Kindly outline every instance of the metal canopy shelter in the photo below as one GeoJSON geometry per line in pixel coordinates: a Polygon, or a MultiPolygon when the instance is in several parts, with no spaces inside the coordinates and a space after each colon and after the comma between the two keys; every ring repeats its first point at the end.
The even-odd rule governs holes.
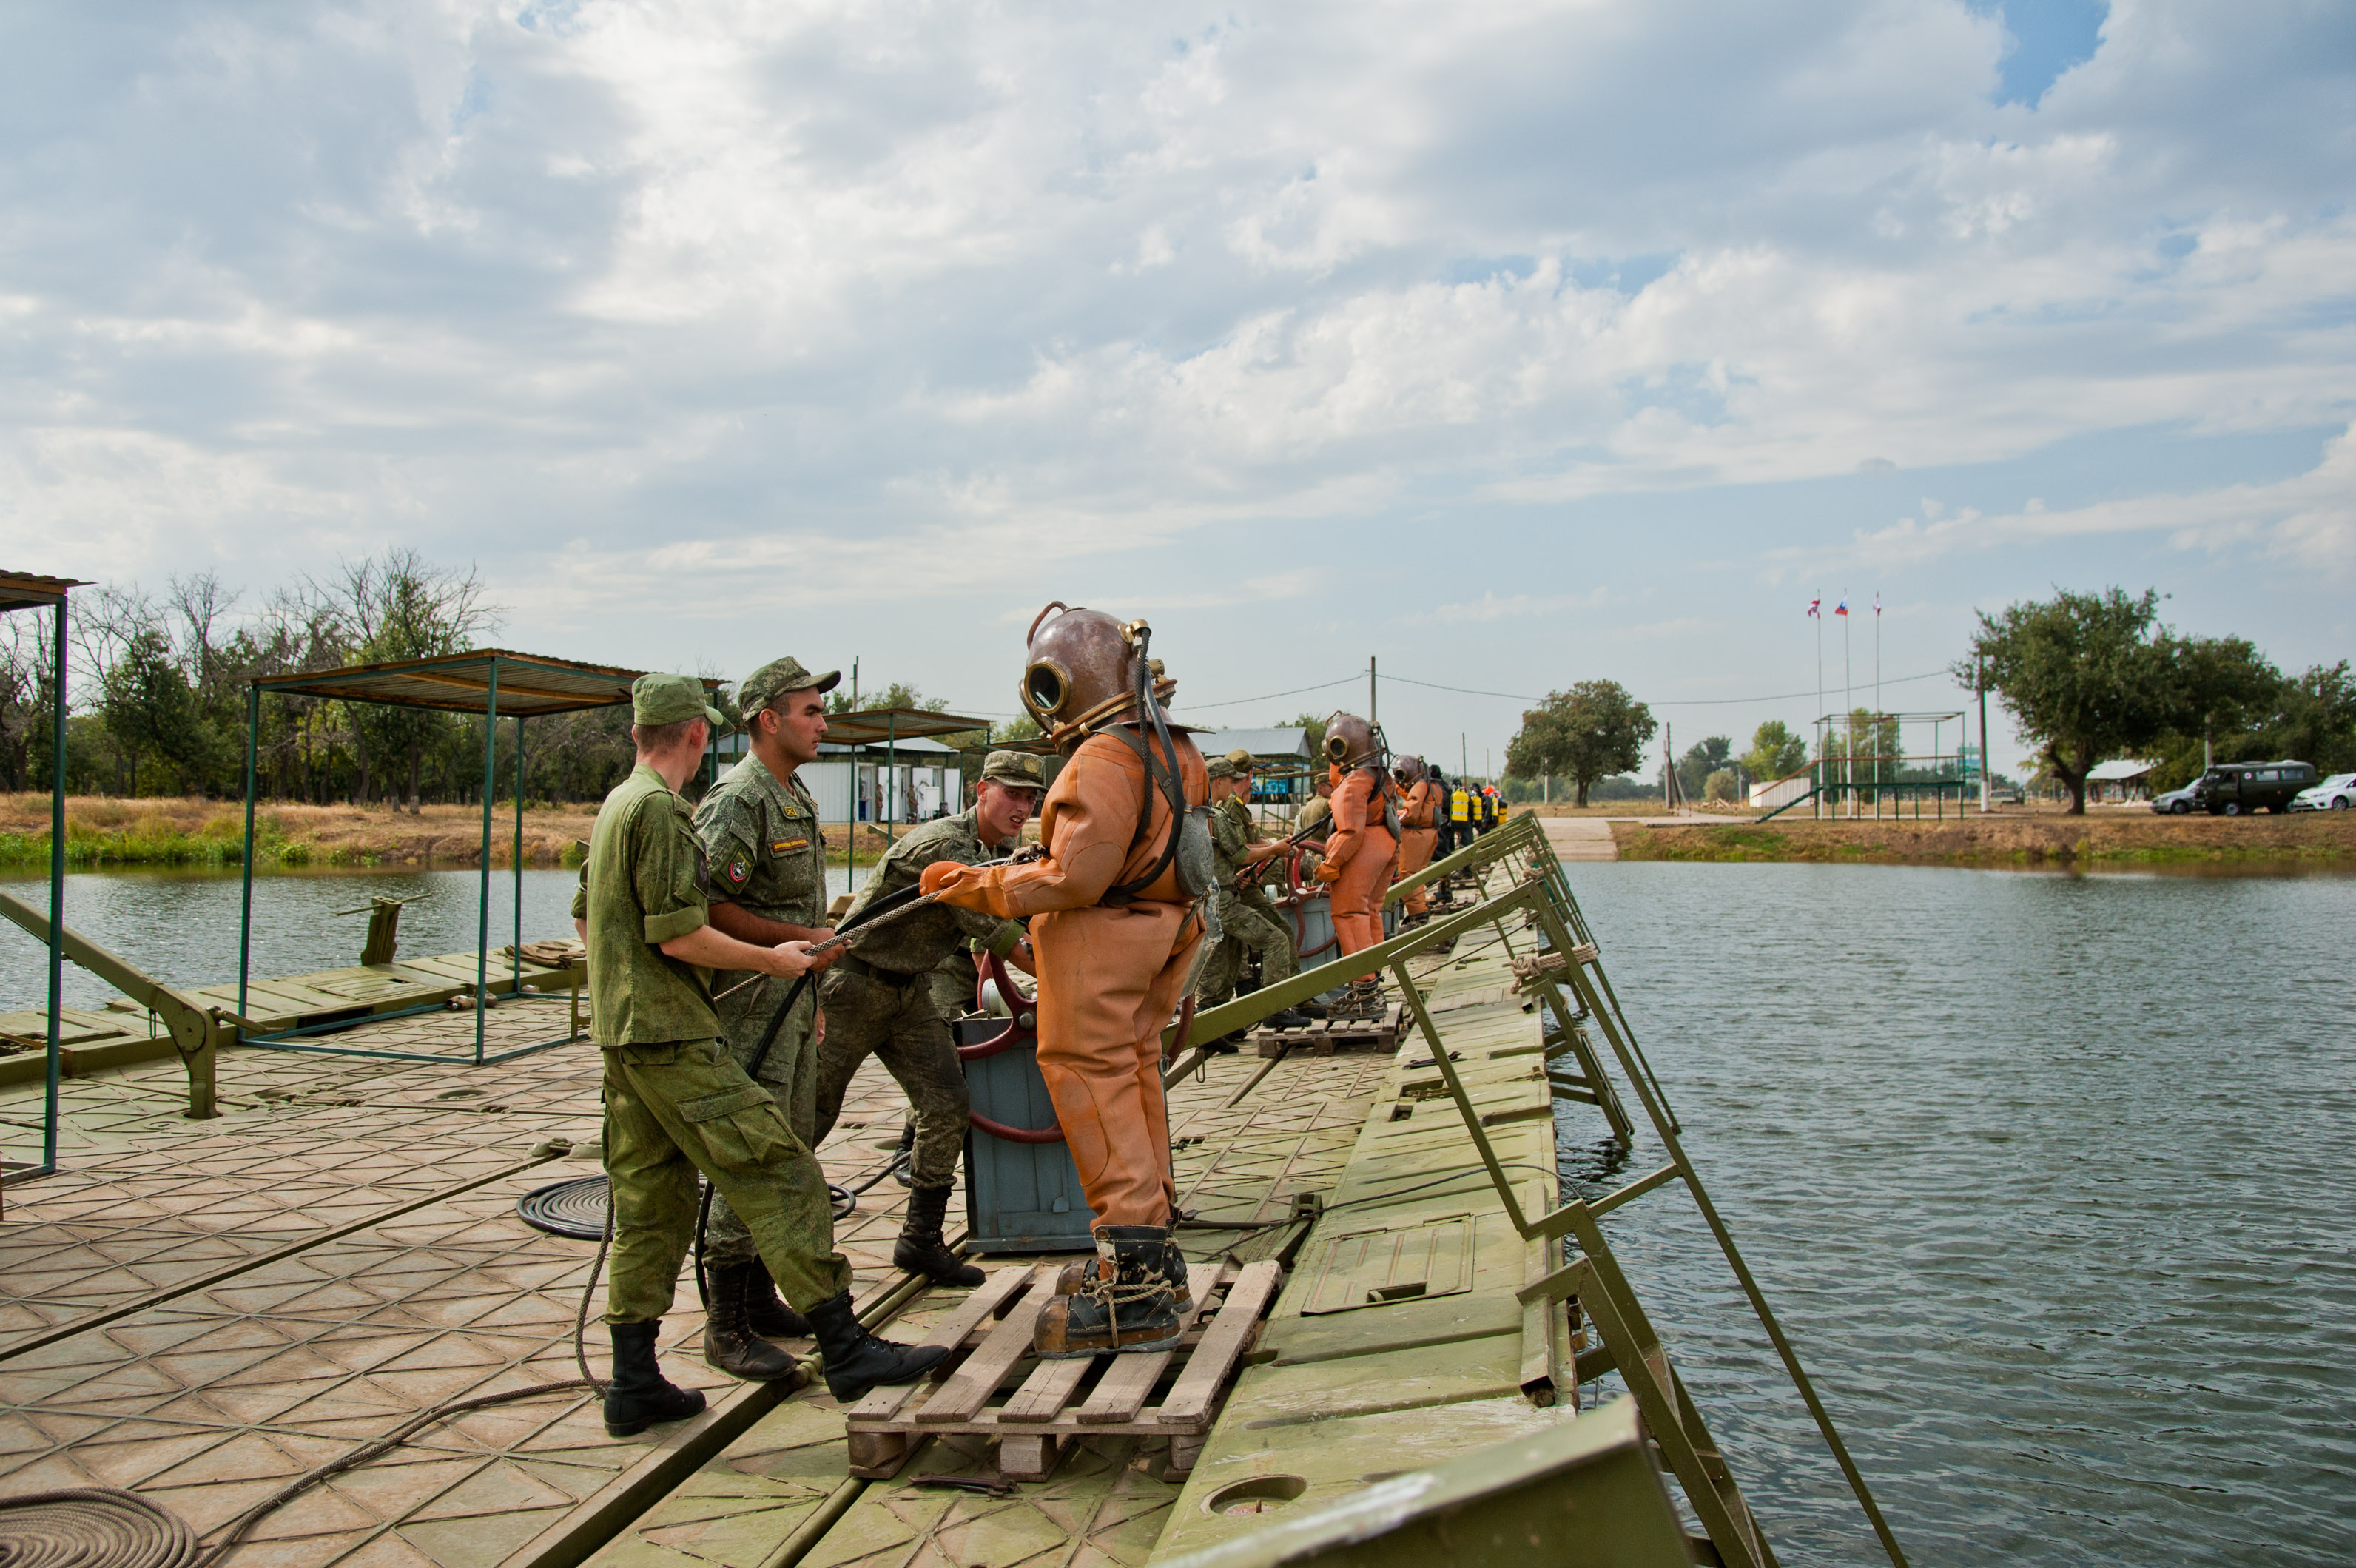
{"type": "Polygon", "coordinates": [[[80,580],[0,570],[0,613],[48,607],[54,610],[52,646],[52,796],[45,1083],[42,1155],[37,1165],[18,1164],[5,1175],[19,1180],[53,1174],[57,1167],[64,941],[63,897],[65,839],[68,595],[72,587],[88,585],[80,580]]]}
{"type": "MultiPolygon", "coordinates": [[[[488,983],[488,908],[497,725],[502,715],[514,719],[516,810],[511,870],[515,892],[509,995],[520,998],[524,718],[626,703],[640,671],[582,663],[494,648],[431,658],[259,678],[250,687],[238,1004],[242,1043],[269,1048],[409,1060],[448,1061],[432,1054],[363,1050],[295,1043],[303,1036],[349,1026],[337,1023],[254,1035],[247,1026],[258,730],[261,698],[264,692],[480,715],[486,719],[482,789],[483,834],[479,881],[475,1066],[498,1061],[568,1042],[573,1035],[485,1056],[485,1022],[488,983]]],[[[422,1007],[372,1015],[380,1020],[430,1009],[422,1007]]]]}

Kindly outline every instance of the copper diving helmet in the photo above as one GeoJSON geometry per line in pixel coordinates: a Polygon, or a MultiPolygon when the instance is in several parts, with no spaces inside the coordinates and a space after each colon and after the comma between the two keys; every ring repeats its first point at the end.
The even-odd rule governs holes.
{"type": "Polygon", "coordinates": [[[1419,756],[1408,754],[1400,756],[1394,764],[1393,774],[1396,780],[1403,786],[1411,788],[1426,777],[1425,764],[1419,756]]]}
{"type": "MultiPolygon", "coordinates": [[[[1107,724],[1135,716],[1139,665],[1151,629],[1143,619],[1123,623],[1107,613],[1055,601],[1042,610],[1028,634],[1027,659],[1019,693],[1025,708],[1058,750],[1066,753],[1107,724]]],[[[1160,659],[1147,660],[1155,702],[1166,702],[1174,690],[1174,682],[1165,677],[1160,659]]]]}
{"type": "Polygon", "coordinates": [[[1380,747],[1376,730],[1366,720],[1352,714],[1337,712],[1327,718],[1323,751],[1327,759],[1345,771],[1376,763],[1380,747]]]}

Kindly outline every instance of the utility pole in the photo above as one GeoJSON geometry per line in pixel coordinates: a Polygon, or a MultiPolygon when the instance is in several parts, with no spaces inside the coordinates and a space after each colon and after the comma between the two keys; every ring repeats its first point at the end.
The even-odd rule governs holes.
{"type": "Polygon", "coordinates": [[[1369,655],[1369,707],[1368,721],[1370,728],[1378,723],[1378,700],[1376,685],[1376,656],[1369,655]]]}
{"type": "Polygon", "coordinates": [[[1980,761],[1981,780],[1980,807],[1983,815],[1991,811],[1991,750],[1989,746],[1987,696],[1983,654],[1976,650],[1976,684],[1978,704],[1981,757],[1980,761]]]}
{"type": "Polygon", "coordinates": [[[1469,757],[1465,732],[1460,732],[1460,779],[1469,775],[1469,757]]]}

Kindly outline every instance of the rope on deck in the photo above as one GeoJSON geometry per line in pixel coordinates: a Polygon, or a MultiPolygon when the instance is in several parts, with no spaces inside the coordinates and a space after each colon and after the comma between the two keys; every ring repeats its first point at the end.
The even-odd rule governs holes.
{"type": "Polygon", "coordinates": [[[171,1511],[134,1493],[112,1488],[72,1487],[0,1498],[0,1561],[14,1568],[192,1568],[200,1552],[198,1537],[188,1525],[171,1511]]]}

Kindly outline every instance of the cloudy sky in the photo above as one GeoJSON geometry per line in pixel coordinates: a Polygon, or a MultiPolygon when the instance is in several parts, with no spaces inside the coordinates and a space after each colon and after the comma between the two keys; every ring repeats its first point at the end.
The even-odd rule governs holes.
{"type": "MultiPolygon", "coordinates": [[[[1858,607],[1853,669],[1868,679],[1877,592],[1886,677],[1936,671],[1957,654],[1974,610],[2064,586],[2158,587],[2183,628],[2250,635],[2289,669],[2355,654],[2356,11],[2341,1],[1833,0],[1783,6],[1667,0],[1323,5],[424,3],[50,4],[0,10],[0,534],[8,565],[149,586],[201,568],[253,590],[402,542],[490,579],[510,647],[651,667],[744,670],[780,651],[1011,714],[1023,627],[1049,597],[1151,618],[1190,717],[1260,724],[1355,697],[1375,654],[1394,741],[1447,757],[1502,751],[1526,694],[1601,675],[1626,682],[1688,739],[1810,713],[1817,667],[1811,596],[1858,607]]],[[[1892,707],[1956,703],[1944,678],[1885,688],[1892,707]]]]}

